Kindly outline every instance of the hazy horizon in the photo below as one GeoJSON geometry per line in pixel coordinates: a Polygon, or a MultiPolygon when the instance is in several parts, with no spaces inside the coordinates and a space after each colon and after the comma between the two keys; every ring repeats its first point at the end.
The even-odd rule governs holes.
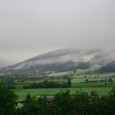
{"type": "Polygon", "coordinates": [[[115,31],[114,33],[115,27],[115,6],[114,8],[115,1],[113,0],[71,0],[19,0],[21,1],[13,0],[8,1],[6,0],[0,0],[0,16],[1,14],[0,23],[0,32],[1,30],[0,39],[0,58],[12,60],[16,62],[20,62],[43,53],[51,51],[68,47],[75,47],[79,49],[87,49],[85,48],[92,49],[114,49],[115,39],[115,31]]]}

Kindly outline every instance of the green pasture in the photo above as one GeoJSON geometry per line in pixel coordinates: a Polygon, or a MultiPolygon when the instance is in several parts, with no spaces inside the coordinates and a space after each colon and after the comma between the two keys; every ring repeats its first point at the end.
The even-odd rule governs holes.
{"type": "MultiPolygon", "coordinates": [[[[99,80],[97,81],[102,80],[106,79],[101,77],[99,78],[93,78],[91,77],[85,78],[81,76],[76,78],[72,79],[71,78],[72,88],[77,88],[92,87],[112,87],[115,83],[115,78],[112,78],[114,82],[112,83],[110,83],[106,82],[108,83],[103,82],[99,82],[87,83],[82,83],[85,82],[85,79],[92,80],[99,80]]],[[[15,83],[16,88],[19,89],[23,88],[24,85],[28,86],[29,85],[33,83],[39,83],[44,81],[45,80],[56,82],[61,82],[59,83],[66,82],[67,82],[67,79],[46,79],[42,80],[38,80],[30,81],[32,80],[27,80],[23,82],[19,82],[15,83]]]]}
{"type": "Polygon", "coordinates": [[[114,83],[109,83],[101,82],[87,83],[79,83],[73,82],[72,84],[72,88],[88,88],[93,87],[93,88],[106,87],[113,87],[115,85],[115,81],[114,83]]]}
{"type": "Polygon", "coordinates": [[[69,89],[72,95],[73,94],[74,94],[78,91],[83,91],[87,93],[91,93],[91,91],[96,91],[99,95],[103,95],[107,94],[111,91],[111,87],[105,87],[107,88],[103,87],[99,87],[101,88],[62,88],[64,89],[56,88],[47,88],[49,89],[46,88],[42,89],[44,88],[40,89],[17,89],[13,90],[15,93],[16,94],[19,96],[19,100],[24,99],[29,92],[31,96],[34,97],[42,95],[42,96],[47,95],[55,95],[57,93],[61,90],[68,90],[69,89]]]}
{"type": "Polygon", "coordinates": [[[66,75],[71,73],[73,72],[61,72],[59,73],[53,73],[48,75],[50,76],[54,76],[54,78],[51,79],[51,78],[31,80],[26,80],[23,82],[17,82],[15,83],[16,89],[14,89],[14,91],[19,97],[19,99],[21,99],[25,98],[28,93],[30,93],[32,97],[35,97],[39,95],[54,95],[61,90],[65,90],[69,89],[71,93],[71,94],[75,93],[75,92],[80,90],[84,91],[88,93],[90,93],[92,90],[97,92],[100,95],[108,94],[111,90],[114,85],[115,87],[115,73],[105,73],[101,74],[101,73],[84,74],[78,75],[74,75],[73,79],[71,79],[72,85],[72,87],[70,88],[62,88],[64,89],[58,88],[50,88],[34,89],[23,89],[23,86],[26,85],[30,85],[32,83],[37,83],[41,82],[45,80],[57,82],[61,82],[65,81],[66,83],[67,79],[60,79],[60,78],[58,79],[57,77],[55,78],[55,76],[58,76],[66,75]],[[102,80],[109,79],[111,76],[113,80],[113,83],[105,82],[99,82],[87,83],[83,83],[86,79],[91,80],[99,80],[97,81],[102,80]]]}

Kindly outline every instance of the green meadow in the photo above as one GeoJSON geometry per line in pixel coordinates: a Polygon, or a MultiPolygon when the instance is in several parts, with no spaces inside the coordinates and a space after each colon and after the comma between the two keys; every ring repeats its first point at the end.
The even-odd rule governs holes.
{"type": "Polygon", "coordinates": [[[28,93],[30,93],[32,97],[42,96],[49,95],[54,95],[60,91],[63,90],[70,90],[71,94],[74,94],[78,91],[82,91],[90,94],[92,92],[90,91],[95,91],[100,95],[110,94],[108,93],[111,91],[111,87],[100,87],[98,88],[62,88],[64,89],[56,88],[50,88],[46,89],[48,88],[36,89],[16,89],[14,90],[15,94],[17,94],[19,97],[19,99],[24,99],[28,93]]]}
{"type": "Polygon", "coordinates": [[[32,80],[26,80],[22,82],[17,82],[15,83],[16,89],[12,90],[19,96],[19,99],[24,99],[29,92],[33,98],[34,97],[41,95],[54,95],[61,90],[67,90],[69,89],[71,93],[71,94],[75,94],[78,91],[83,91],[87,93],[91,93],[91,91],[96,91],[99,95],[103,95],[108,94],[111,90],[114,85],[115,87],[115,73],[111,73],[97,74],[88,74],[74,75],[71,80],[71,84],[72,82],[71,88],[48,88],[32,89],[23,89],[23,86],[26,85],[28,86],[29,85],[32,83],[39,83],[45,80],[50,81],[59,82],[61,83],[65,81],[66,83],[67,79],[59,78],[56,76],[61,76],[66,75],[72,73],[70,72],[63,72],[59,73],[53,73],[48,75],[49,78],[32,80]],[[112,83],[108,82],[98,82],[101,80],[109,80],[107,79],[112,78],[113,82],[112,83]],[[97,82],[85,82],[86,78],[87,79],[90,81],[99,81],[97,82]],[[53,76],[53,78],[50,78],[51,77],[53,76]]]}

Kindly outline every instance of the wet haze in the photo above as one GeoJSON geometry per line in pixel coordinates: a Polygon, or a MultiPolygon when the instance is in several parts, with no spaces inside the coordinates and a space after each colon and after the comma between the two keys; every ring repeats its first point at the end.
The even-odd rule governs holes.
{"type": "Polygon", "coordinates": [[[7,58],[19,62],[45,52],[63,48],[68,47],[75,47],[80,49],[87,48],[102,48],[102,49],[106,48],[113,49],[115,44],[115,0],[0,0],[0,58],[7,58]]]}

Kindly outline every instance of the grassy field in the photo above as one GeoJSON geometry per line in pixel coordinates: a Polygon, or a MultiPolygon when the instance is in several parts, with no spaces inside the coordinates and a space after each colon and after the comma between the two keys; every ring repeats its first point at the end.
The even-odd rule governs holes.
{"type": "MultiPolygon", "coordinates": [[[[92,74],[88,74],[74,75],[73,79],[71,79],[72,85],[72,87],[70,88],[62,88],[64,89],[56,88],[51,88],[47,89],[49,88],[35,89],[23,89],[23,86],[26,85],[30,85],[32,83],[36,83],[34,82],[38,83],[44,81],[42,78],[42,80],[36,79],[38,80],[27,80],[23,82],[17,82],[15,83],[16,87],[16,89],[14,89],[14,91],[19,97],[19,99],[24,99],[29,92],[33,98],[34,97],[35,97],[39,95],[54,95],[61,90],[65,90],[69,89],[71,93],[71,94],[75,93],[75,92],[80,90],[84,91],[88,93],[90,93],[92,90],[97,92],[100,95],[108,94],[111,90],[114,85],[115,87],[115,73],[111,73],[97,74],[99,73],[95,74],[96,73],[92,74]],[[102,80],[109,79],[111,77],[113,79],[113,83],[106,82],[108,83],[102,82],[87,83],[83,83],[86,79],[91,80],[102,80]]],[[[62,72],[60,73],[53,73],[48,75],[51,76],[55,76],[53,77],[58,76],[65,75],[69,73],[72,73],[70,72],[62,72]]],[[[62,79],[55,78],[51,79],[45,79],[49,81],[61,82],[65,81],[66,83],[67,79],[62,79]]]]}
{"type": "Polygon", "coordinates": [[[34,97],[35,97],[39,95],[54,95],[60,91],[61,90],[67,90],[69,89],[71,93],[72,94],[73,94],[78,91],[84,91],[88,93],[91,93],[91,91],[96,91],[99,95],[103,95],[108,94],[111,90],[113,85],[114,87],[115,83],[111,84],[110,83],[106,85],[103,83],[78,83],[74,82],[73,84],[72,82],[72,87],[70,88],[50,88],[34,89],[23,89],[18,87],[18,88],[14,90],[15,94],[17,94],[19,96],[19,100],[22,99],[24,99],[29,92],[33,98],[34,97]]]}
{"type": "Polygon", "coordinates": [[[58,88],[44,89],[16,89],[14,90],[15,94],[17,94],[19,96],[19,100],[24,99],[29,92],[33,98],[34,97],[41,95],[54,95],[60,91],[61,90],[68,90],[69,89],[72,95],[73,94],[74,94],[78,91],[85,91],[86,93],[90,93],[92,91],[96,91],[99,95],[103,95],[107,94],[111,91],[111,87],[105,87],[107,88],[101,87],[99,88],[64,88],[62,89],[58,88]]]}

